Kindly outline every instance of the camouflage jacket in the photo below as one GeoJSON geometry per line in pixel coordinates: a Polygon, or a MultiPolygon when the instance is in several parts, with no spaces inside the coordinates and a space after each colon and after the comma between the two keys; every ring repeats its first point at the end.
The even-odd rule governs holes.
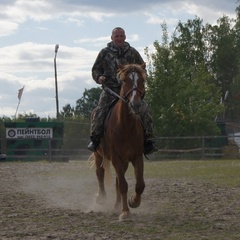
{"type": "Polygon", "coordinates": [[[105,76],[106,80],[105,84],[110,88],[118,88],[122,85],[121,84],[117,79],[117,74],[118,64],[132,64],[132,63],[136,64],[140,64],[144,63],[143,59],[139,53],[135,48],[131,47],[129,43],[125,42],[123,47],[114,47],[113,42],[109,42],[106,48],[105,48],[100,51],[92,68],[92,76],[96,83],[98,83],[97,81],[100,75],[101,76],[105,76]]]}

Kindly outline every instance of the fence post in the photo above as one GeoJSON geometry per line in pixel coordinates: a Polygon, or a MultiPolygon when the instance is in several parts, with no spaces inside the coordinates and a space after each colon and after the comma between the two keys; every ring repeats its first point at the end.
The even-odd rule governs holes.
{"type": "Polygon", "coordinates": [[[48,148],[48,161],[51,162],[52,160],[52,155],[51,142],[51,138],[49,138],[49,139],[48,143],[49,141],[48,148]]]}
{"type": "Polygon", "coordinates": [[[203,135],[202,138],[202,159],[205,159],[205,139],[203,135]]]}

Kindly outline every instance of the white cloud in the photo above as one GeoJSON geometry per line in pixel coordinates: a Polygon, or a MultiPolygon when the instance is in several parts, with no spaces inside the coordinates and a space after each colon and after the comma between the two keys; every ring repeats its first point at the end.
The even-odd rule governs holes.
{"type": "Polygon", "coordinates": [[[76,43],[91,43],[102,42],[107,43],[105,42],[110,41],[110,36],[103,36],[105,37],[100,37],[92,39],[93,38],[83,38],[76,40],[73,41],[76,43]]]}
{"type": "Polygon", "coordinates": [[[78,18],[68,17],[66,21],[64,22],[69,23],[71,23],[69,24],[73,23],[77,25],[79,27],[83,25],[84,21],[82,20],[76,19],[78,18]]]}
{"type": "Polygon", "coordinates": [[[0,20],[0,37],[10,35],[14,33],[18,28],[18,24],[17,23],[5,20],[0,20]]]}
{"type": "Polygon", "coordinates": [[[130,34],[129,36],[128,34],[126,41],[136,42],[139,41],[140,38],[138,34],[130,34]]]}

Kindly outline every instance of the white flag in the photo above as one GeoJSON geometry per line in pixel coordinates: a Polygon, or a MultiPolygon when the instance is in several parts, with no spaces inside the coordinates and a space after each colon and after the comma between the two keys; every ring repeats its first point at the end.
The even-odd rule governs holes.
{"type": "Polygon", "coordinates": [[[24,87],[18,90],[18,98],[20,101],[23,93],[24,87]]]}

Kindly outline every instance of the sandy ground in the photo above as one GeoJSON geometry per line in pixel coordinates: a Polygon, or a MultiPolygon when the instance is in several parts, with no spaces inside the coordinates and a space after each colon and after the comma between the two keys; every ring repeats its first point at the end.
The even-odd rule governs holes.
{"type": "MultiPolygon", "coordinates": [[[[112,213],[114,202],[114,189],[110,185],[108,189],[108,202],[103,206],[96,205],[94,199],[97,189],[95,173],[84,160],[79,162],[59,163],[38,162],[30,163],[14,163],[0,162],[0,239],[27,239],[31,240],[46,239],[74,239],[93,239],[97,240],[104,239],[168,239],[176,240],[199,239],[222,239],[226,240],[240,239],[240,188],[219,188],[205,181],[197,181],[180,179],[151,178],[145,179],[146,187],[140,208],[131,210],[131,217],[126,221],[122,222],[118,221],[118,216],[112,213]]],[[[129,191],[133,190],[133,178],[130,173],[127,177],[129,184],[129,191]]]]}

